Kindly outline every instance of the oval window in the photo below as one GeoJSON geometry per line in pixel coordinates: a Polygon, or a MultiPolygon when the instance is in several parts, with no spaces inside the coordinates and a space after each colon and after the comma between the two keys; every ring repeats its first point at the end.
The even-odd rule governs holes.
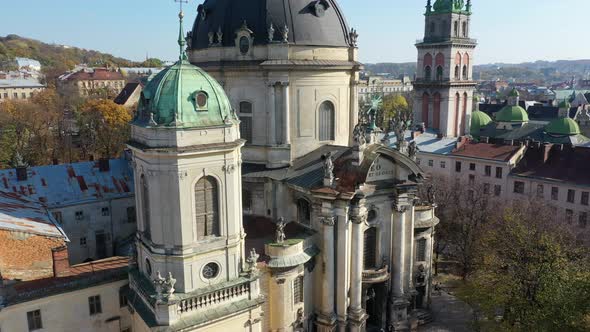
{"type": "Polygon", "coordinates": [[[250,45],[250,41],[248,37],[244,36],[242,36],[239,41],[239,45],[240,51],[242,55],[246,55],[249,51],[250,45]]]}
{"type": "Polygon", "coordinates": [[[200,91],[197,95],[196,99],[197,107],[200,108],[205,108],[207,104],[207,96],[205,93],[201,92],[200,91]]]}
{"type": "Polygon", "coordinates": [[[202,273],[204,278],[207,279],[213,279],[217,277],[219,273],[220,268],[218,264],[214,263],[210,263],[206,265],[205,266],[202,273]]]}

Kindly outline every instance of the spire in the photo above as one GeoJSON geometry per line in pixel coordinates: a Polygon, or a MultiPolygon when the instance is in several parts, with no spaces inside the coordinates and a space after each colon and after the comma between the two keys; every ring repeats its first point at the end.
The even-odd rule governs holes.
{"type": "Polygon", "coordinates": [[[471,0],[467,0],[467,2],[465,10],[469,13],[471,13],[472,3],[471,5],[471,0]]]}
{"type": "Polygon", "coordinates": [[[186,40],[184,39],[183,22],[184,14],[182,10],[181,10],[178,15],[179,19],[179,33],[178,42],[180,50],[179,60],[187,60],[187,56],[185,50],[186,44],[186,40]]]}
{"type": "Polygon", "coordinates": [[[427,14],[431,13],[432,9],[432,5],[431,0],[427,0],[426,11],[427,14]]]}

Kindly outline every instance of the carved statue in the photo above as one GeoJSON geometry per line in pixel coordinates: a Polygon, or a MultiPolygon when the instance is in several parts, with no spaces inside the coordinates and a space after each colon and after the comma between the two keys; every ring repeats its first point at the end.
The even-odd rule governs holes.
{"type": "Polygon", "coordinates": [[[192,31],[189,31],[187,34],[186,38],[185,38],[187,45],[187,46],[189,50],[192,49],[192,38],[193,40],[192,35],[193,37],[192,31]]]}
{"type": "Polygon", "coordinates": [[[325,156],[324,165],[324,179],[330,180],[331,183],[334,179],[334,173],[333,175],[334,169],[333,156],[332,152],[328,152],[325,156]]]}
{"type": "Polygon", "coordinates": [[[365,130],[364,126],[359,123],[355,126],[355,127],[353,131],[353,137],[355,142],[360,146],[364,145],[366,142],[365,130]]]}
{"type": "Polygon", "coordinates": [[[258,272],[257,263],[259,256],[256,252],[257,251],[253,248],[250,252],[250,254],[248,258],[247,257],[247,262],[249,266],[249,271],[251,275],[256,275],[258,272]]]}
{"type": "Polygon", "coordinates": [[[218,29],[217,33],[217,37],[218,41],[217,39],[219,45],[222,45],[223,37],[223,33],[221,29],[221,25],[218,29]]]}
{"type": "Polygon", "coordinates": [[[409,144],[408,151],[408,155],[412,160],[416,160],[416,155],[418,151],[419,150],[416,142],[414,141],[413,141],[409,144]]]}
{"type": "Polygon", "coordinates": [[[175,292],[175,288],[174,287],[176,283],[176,279],[174,278],[173,277],[171,272],[169,272],[167,277],[164,283],[166,287],[168,295],[170,296],[171,295],[175,292]]]}
{"type": "Polygon", "coordinates": [[[268,29],[268,41],[271,42],[275,39],[274,38],[275,30],[272,21],[268,29]]]}
{"type": "Polygon", "coordinates": [[[378,114],[381,110],[383,101],[382,97],[378,95],[374,95],[371,100],[371,102],[368,111],[366,112],[366,116],[367,116],[370,123],[369,129],[372,131],[376,130],[378,128],[376,124],[377,120],[378,114]]]}
{"type": "Polygon", "coordinates": [[[152,112],[150,112],[149,125],[150,126],[157,126],[158,124],[155,120],[155,114],[152,112]]]}
{"type": "Polygon", "coordinates": [[[357,47],[358,45],[358,38],[359,36],[356,30],[357,29],[352,28],[349,34],[351,44],[353,47],[357,47]]]}
{"type": "Polygon", "coordinates": [[[165,280],[161,275],[160,271],[157,271],[157,275],[155,279],[151,282],[153,282],[156,293],[155,297],[158,304],[162,301],[163,285],[164,287],[165,280]]]}
{"type": "Polygon", "coordinates": [[[286,238],[286,236],[284,230],[284,229],[286,225],[284,218],[280,217],[282,218],[279,218],[276,224],[277,229],[276,230],[276,243],[283,244],[286,238]]]}
{"type": "Polygon", "coordinates": [[[407,144],[405,140],[405,131],[409,128],[411,121],[411,115],[409,112],[405,112],[401,111],[403,112],[398,112],[395,116],[393,120],[393,130],[397,140],[397,147],[400,152],[405,153],[405,151],[407,144]]]}
{"type": "Polygon", "coordinates": [[[285,25],[282,32],[283,41],[284,43],[288,43],[289,29],[287,25],[285,25]]]}
{"type": "Polygon", "coordinates": [[[208,34],[209,47],[210,45],[211,47],[214,43],[214,34],[211,30],[208,34]]]}
{"type": "Polygon", "coordinates": [[[431,185],[428,189],[427,193],[428,199],[428,203],[432,205],[434,205],[436,201],[436,196],[435,189],[433,185],[431,185]]]}

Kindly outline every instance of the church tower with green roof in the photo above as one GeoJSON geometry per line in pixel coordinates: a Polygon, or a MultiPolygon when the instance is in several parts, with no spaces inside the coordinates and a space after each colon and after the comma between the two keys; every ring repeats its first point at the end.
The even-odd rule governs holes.
{"type": "Polygon", "coordinates": [[[470,27],[472,12],[471,0],[437,0],[433,2],[428,0],[426,5],[424,38],[416,44],[418,51],[417,72],[414,84],[415,93],[414,106],[414,118],[419,123],[423,123],[426,128],[433,130],[446,137],[456,137],[469,134],[470,121],[473,105],[473,96],[476,84],[472,77],[473,73],[474,52],[477,45],[476,41],[470,38],[470,27]]]}
{"type": "Polygon", "coordinates": [[[241,149],[245,142],[240,136],[239,121],[223,89],[218,82],[203,70],[187,62],[181,12],[179,39],[180,52],[178,61],[155,76],[144,88],[131,129],[131,137],[128,146],[131,151],[136,185],[136,204],[138,215],[138,231],[136,237],[137,264],[130,272],[130,288],[129,301],[134,313],[134,331],[233,331],[244,330],[247,321],[249,331],[261,331],[261,304],[263,300],[260,294],[258,276],[255,269],[256,253],[250,253],[249,261],[245,252],[245,235],[242,219],[241,149]]]}

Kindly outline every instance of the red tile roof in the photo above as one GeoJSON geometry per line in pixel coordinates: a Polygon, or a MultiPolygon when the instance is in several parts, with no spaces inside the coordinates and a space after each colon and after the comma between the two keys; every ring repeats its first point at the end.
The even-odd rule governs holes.
{"type": "Polygon", "coordinates": [[[496,144],[465,142],[464,144],[460,144],[458,148],[453,150],[451,154],[455,156],[483,159],[508,162],[522,147],[518,146],[496,144]]]}

